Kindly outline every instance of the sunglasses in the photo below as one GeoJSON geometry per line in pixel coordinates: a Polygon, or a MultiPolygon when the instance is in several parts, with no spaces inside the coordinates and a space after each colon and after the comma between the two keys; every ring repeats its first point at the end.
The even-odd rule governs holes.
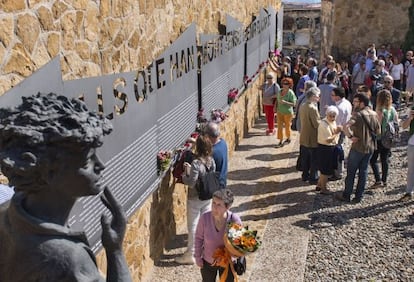
{"type": "Polygon", "coordinates": [[[385,84],[391,84],[393,82],[389,81],[384,81],[385,84]]]}

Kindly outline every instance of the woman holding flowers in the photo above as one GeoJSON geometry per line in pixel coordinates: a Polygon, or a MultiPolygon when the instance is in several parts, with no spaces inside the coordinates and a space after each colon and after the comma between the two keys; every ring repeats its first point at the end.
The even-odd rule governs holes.
{"type": "Polygon", "coordinates": [[[187,250],[183,255],[175,259],[176,262],[182,264],[194,264],[193,251],[194,253],[194,234],[196,229],[199,216],[210,209],[211,205],[211,200],[199,200],[195,186],[200,175],[204,175],[206,172],[206,168],[215,171],[216,169],[216,165],[212,155],[212,144],[209,138],[202,135],[197,138],[195,151],[196,157],[191,164],[184,162],[185,172],[182,177],[183,183],[189,187],[188,191],[187,206],[187,221],[188,233],[187,250]]]}
{"type": "Polygon", "coordinates": [[[231,260],[227,261],[223,261],[222,256],[217,255],[218,251],[223,250],[224,252],[224,236],[227,231],[227,227],[228,223],[233,222],[241,224],[241,220],[239,216],[233,213],[229,210],[234,200],[233,193],[227,188],[214,192],[211,207],[211,211],[205,213],[200,217],[195,234],[195,257],[196,263],[201,269],[202,282],[216,282],[217,272],[218,272],[220,277],[227,274],[226,282],[234,282],[234,276],[230,268],[231,260]]]}

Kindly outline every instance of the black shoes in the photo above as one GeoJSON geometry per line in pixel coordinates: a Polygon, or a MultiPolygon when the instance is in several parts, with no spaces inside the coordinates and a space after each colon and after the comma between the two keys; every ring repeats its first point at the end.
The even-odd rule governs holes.
{"type": "Polygon", "coordinates": [[[291,141],[289,137],[288,139],[287,139],[284,141],[283,142],[284,146],[286,144],[289,144],[291,141]]]}
{"type": "Polygon", "coordinates": [[[342,177],[334,176],[332,176],[328,178],[328,181],[337,181],[342,179],[342,177]]]}
{"type": "Polygon", "coordinates": [[[284,146],[284,143],[282,142],[278,142],[280,143],[276,144],[275,148],[280,148],[284,146]]]}
{"type": "Polygon", "coordinates": [[[280,148],[284,146],[285,145],[290,144],[291,141],[289,137],[288,139],[287,139],[283,141],[282,140],[274,147],[279,148],[280,148]]]}
{"type": "Polygon", "coordinates": [[[350,201],[351,203],[350,198],[347,198],[343,196],[342,192],[335,194],[335,198],[340,201],[350,203],[350,201]]]}

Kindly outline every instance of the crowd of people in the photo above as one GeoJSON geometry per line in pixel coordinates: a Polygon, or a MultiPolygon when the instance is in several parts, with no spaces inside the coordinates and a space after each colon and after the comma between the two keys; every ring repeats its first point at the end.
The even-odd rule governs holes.
{"type": "MultiPolygon", "coordinates": [[[[414,107],[410,106],[414,90],[414,62],[413,51],[409,50],[404,54],[399,48],[395,50],[384,44],[377,50],[374,44],[370,44],[365,51],[359,47],[349,60],[342,60],[338,64],[330,54],[319,67],[315,58],[292,58],[281,53],[272,54],[269,63],[270,71],[267,75],[268,79],[261,88],[265,89],[272,85],[273,89],[282,89],[277,93],[272,93],[272,100],[277,119],[277,134],[276,149],[290,142],[291,128],[298,131],[300,135],[299,140],[300,145],[297,169],[302,171],[302,180],[316,186],[315,190],[325,195],[332,193],[328,185],[329,181],[345,180],[345,189],[335,195],[338,200],[357,203],[362,200],[366,189],[369,167],[371,167],[375,180],[369,187],[374,188],[388,185],[387,179],[391,150],[388,140],[388,124],[393,123],[396,127],[409,128],[408,153],[408,163],[407,190],[400,200],[405,201],[412,198],[414,187],[413,179],[414,107]],[[295,93],[294,97],[289,97],[287,104],[282,97],[287,93],[295,93]],[[344,142],[350,142],[349,154],[344,152],[344,142]],[[357,171],[358,175],[355,193],[354,187],[357,171]],[[290,89],[283,89],[286,81],[293,82],[285,85],[290,89]],[[289,110],[280,111],[281,105],[289,110]],[[347,165],[345,174],[344,164],[346,159],[347,165]],[[283,130],[287,139],[283,140],[283,130]]],[[[271,136],[275,126],[271,110],[267,110],[266,117],[269,129],[266,133],[271,136]]]]}

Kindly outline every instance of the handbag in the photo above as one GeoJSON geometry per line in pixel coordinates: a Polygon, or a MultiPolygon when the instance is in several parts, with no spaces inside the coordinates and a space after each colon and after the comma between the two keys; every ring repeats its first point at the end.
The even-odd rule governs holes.
{"type": "Polygon", "coordinates": [[[236,270],[237,275],[241,275],[245,273],[246,271],[246,267],[247,267],[246,263],[246,259],[243,255],[242,257],[238,257],[236,261],[235,260],[233,264],[234,268],[235,272],[236,270]]]}

